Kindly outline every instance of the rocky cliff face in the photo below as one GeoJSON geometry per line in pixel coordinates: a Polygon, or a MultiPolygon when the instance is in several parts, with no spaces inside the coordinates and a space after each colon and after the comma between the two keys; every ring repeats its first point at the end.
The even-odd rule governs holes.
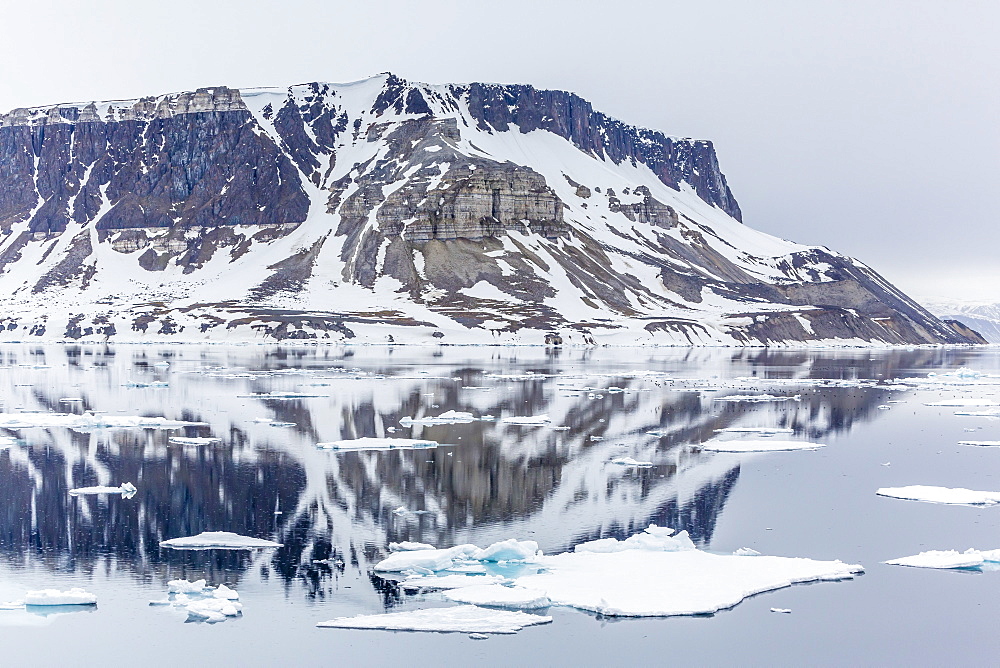
{"type": "Polygon", "coordinates": [[[318,339],[322,340],[535,343],[777,344],[825,340],[897,343],[969,343],[975,338],[936,319],[862,264],[824,248],[800,246],[747,229],[709,142],[676,138],[611,119],[574,94],[516,85],[425,85],[384,75],[352,84],[311,84],[281,89],[212,89],[133,100],[14,110],[0,119],[0,337],[8,339],[318,339]]]}

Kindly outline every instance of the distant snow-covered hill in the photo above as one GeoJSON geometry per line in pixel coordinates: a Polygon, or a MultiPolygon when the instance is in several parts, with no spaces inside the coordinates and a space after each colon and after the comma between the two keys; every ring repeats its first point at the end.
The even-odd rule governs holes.
{"type": "Polygon", "coordinates": [[[932,313],[941,318],[958,321],[975,330],[991,343],[1000,343],[1000,303],[966,301],[932,297],[919,300],[932,313]]]}
{"type": "Polygon", "coordinates": [[[14,110],[0,119],[0,340],[309,340],[366,342],[695,344],[764,345],[809,342],[898,343],[973,343],[979,338],[941,322],[862,263],[825,248],[802,246],[749,229],[718,165],[712,142],[676,138],[611,119],[574,94],[519,85],[426,85],[385,74],[358,82],[239,90],[217,87],[127,101],[93,102],[14,110]]]}

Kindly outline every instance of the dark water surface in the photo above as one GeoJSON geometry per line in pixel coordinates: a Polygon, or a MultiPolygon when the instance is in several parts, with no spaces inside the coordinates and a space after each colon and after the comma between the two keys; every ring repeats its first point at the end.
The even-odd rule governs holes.
{"type": "Polygon", "coordinates": [[[1000,491],[1000,448],[958,446],[960,440],[1000,440],[1000,420],[953,415],[962,408],[925,407],[924,403],[954,398],[1000,399],[999,377],[970,384],[899,386],[892,381],[967,368],[1000,375],[997,349],[835,350],[785,351],[710,349],[359,348],[183,346],[9,346],[0,347],[0,410],[154,416],[208,423],[176,430],[34,428],[0,432],[23,440],[0,451],[0,601],[19,599],[27,589],[82,587],[98,595],[97,609],[60,608],[45,616],[24,610],[0,611],[0,632],[8,664],[297,665],[568,665],[693,663],[735,665],[991,665],[1000,654],[1000,572],[937,571],[887,566],[881,561],[933,549],[1000,548],[1000,509],[937,505],[877,497],[878,487],[920,484],[1000,491]],[[340,616],[444,605],[439,596],[406,594],[370,571],[391,541],[412,540],[446,546],[469,542],[483,546],[510,537],[535,540],[549,554],[598,537],[625,537],[651,523],[688,530],[700,548],[725,554],[745,545],[768,554],[861,562],[868,572],[854,581],[795,586],[750,598],[731,610],[696,618],[607,619],[567,608],[550,608],[553,623],[478,642],[459,635],[316,629],[314,623],[340,616]],[[167,580],[203,578],[237,588],[245,605],[242,617],[217,624],[187,623],[185,613],[147,604],[166,595],[167,580]],[[791,426],[794,438],[827,444],[816,451],[739,455],[704,452],[696,446],[732,426],[791,426]],[[221,529],[285,543],[273,552],[179,551],[159,548],[159,540],[221,529]],[[399,420],[453,409],[492,416],[548,414],[564,431],[486,421],[404,429],[399,420]],[[378,452],[318,451],[316,442],[385,435],[428,438],[448,445],[436,449],[378,452]],[[130,482],[139,489],[135,497],[70,497],[71,487],[130,482]],[[721,395],[762,393],[799,397],[795,401],[751,403],[715,401],[721,395]],[[215,446],[170,445],[170,435],[218,437],[215,446]],[[655,462],[652,469],[630,469],[607,463],[617,455],[655,462]],[[268,391],[321,395],[294,399],[247,397],[268,391]],[[791,615],[769,613],[770,607],[791,608],[791,615]],[[254,419],[295,423],[281,428],[254,419]]]}

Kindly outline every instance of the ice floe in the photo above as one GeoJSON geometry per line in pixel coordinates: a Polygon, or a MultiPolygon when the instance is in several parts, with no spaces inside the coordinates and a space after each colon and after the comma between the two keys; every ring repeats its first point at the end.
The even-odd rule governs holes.
{"type": "Polygon", "coordinates": [[[895,565],[926,568],[945,569],[972,568],[982,565],[985,560],[981,552],[974,550],[969,550],[963,553],[953,550],[933,550],[920,553],[916,555],[889,560],[884,562],[889,565],[895,565]]]}
{"type": "Polygon", "coordinates": [[[503,424],[533,426],[538,426],[547,424],[552,421],[546,413],[542,415],[534,416],[516,416],[504,417],[499,421],[503,424]]]}
{"type": "Polygon", "coordinates": [[[532,560],[540,555],[537,542],[532,540],[520,541],[513,538],[495,543],[470,555],[472,560],[491,562],[532,560]]]}
{"type": "Polygon", "coordinates": [[[400,586],[405,590],[416,591],[423,591],[446,590],[485,585],[499,584],[505,581],[504,577],[493,575],[446,574],[448,575],[419,575],[411,576],[402,581],[400,586]]]}
{"type": "Polygon", "coordinates": [[[180,549],[244,549],[273,548],[282,547],[281,543],[263,539],[239,535],[235,533],[219,531],[209,531],[193,536],[171,539],[159,542],[160,547],[180,549]]]}
{"type": "Polygon", "coordinates": [[[772,607],[771,609],[770,607],[770,612],[775,613],[790,614],[793,610],[785,608],[780,608],[772,607]]]}
{"type": "Polygon", "coordinates": [[[936,407],[993,407],[1000,406],[1000,403],[992,400],[976,398],[958,398],[954,399],[944,400],[933,402],[924,403],[925,406],[936,407]]]}
{"type": "Polygon", "coordinates": [[[241,395],[237,395],[237,398],[248,398],[280,400],[290,400],[308,398],[322,398],[330,396],[328,395],[310,393],[275,391],[273,392],[241,395]]]}
{"type": "Polygon", "coordinates": [[[723,402],[772,402],[795,401],[797,402],[801,400],[801,395],[787,396],[779,396],[767,394],[751,395],[740,395],[730,395],[722,397],[717,397],[713,400],[723,402]]]}
{"type": "Polygon", "coordinates": [[[212,623],[217,623],[240,615],[243,608],[238,592],[222,583],[215,588],[206,585],[206,580],[200,579],[192,582],[184,580],[172,580],[167,583],[169,595],[167,599],[150,601],[150,605],[163,605],[181,609],[188,613],[188,620],[212,623]]]}
{"type": "Polygon", "coordinates": [[[749,452],[792,451],[799,450],[814,450],[826,446],[824,444],[801,441],[773,440],[715,440],[702,443],[698,447],[704,450],[716,452],[744,453],[749,452]]]}
{"type": "Polygon", "coordinates": [[[317,443],[316,447],[321,449],[358,451],[367,450],[416,449],[435,448],[440,444],[436,441],[423,439],[389,438],[364,437],[355,439],[349,439],[327,442],[317,443]]]}
{"type": "Polygon", "coordinates": [[[171,436],[168,440],[171,444],[197,446],[208,445],[219,442],[221,439],[213,437],[175,437],[171,436]]]}
{"type": "Polygon", "coordinates": [[[636,460],[630,457],[617,457],[612,459],[611,459],[609,463],[623,466],[634,467],[641,467],[645,468],[652,467],[653,463],[649,461],[642,461],[636,460]]]}
{"type": "Polygon", "coordinates": [[[159,417],[96,415],[91,413],[81,414],[43,413],[0,413],[0,427],[10,429],[21,429],[39,427],[63,427],[79,430],[118,428],[136,428],[173,429],[188,426],[204,426],[204,423],[173,420],[159,417]]]}
{"type": "Polygon", "coordinates": [[[890,488],[879,488],[875,493],[879,495],[893,498],[943,504],[968,505],[994,505],[1000,502],[1000,492],[970,490],[963,488],[953,488],[919,485],[890,488]]]}
{"type": "Polygon", "coordinates": [[[179,580],[172,580],[167,583],[169,593],[202,593],[206,588],[207,581],[204,579],[193,581],[179,580]]]}
{"type": "Polygon", "coordinates": [[[429,544],[416,542],[404,541],[400,542],[390,542],[387,548],[391,551],[404,551],[427,550],[436,549],[435,546],[429,544]]]}
{"type": "Polygon", "coordinates": [[[113,494],[121,494],[123,497],[130,498],[135,495],[137,488],[130,482],[126,482],[118,487],[102,486],[95,486],[69,489],[69,495],[90,495],[113,494]]]}
{"type": "Polygon", "coordinates": [[[432,425],[462,423],[470,423],[476,420],[472,413],[450,410],[435,416],[427,416],[418,418],[406,417],[400,419],[399,423],[404,426],[415,425],[432,425]]]}
{"type": "Polygon", "coordinates": [[[93,605],[97,603],[97,596],[80,588],[74,588],[64,591],[50,589],[31,591],[26,593],[23,600],[25,605],[48,606],[75,605],[93,605]]]}
{"type": "Polygon", "coordinates": [[[414,631],[476,633],[489,634],[509,634],[514,633],[527,626],[552,622],[552,617],[513,611],[498,610],[470,605],[462,605],[454,607],[422,609],[412,611],[338,618],[318,623],[317,627],[414,631]]]}
{"type": "Polygon", "coordinates": [[[639,547],[617,551],[581,550],[539,558],[538,565],[545,570],[513,579],[515,584],[544,592],[554,605],[564,605],[612,616],[665,616],[706,614],[734,606],[749,596],[802,582],[849,579],[863,570],[861,566],[839,562],[786,557],[719,555],[692,549],[665,550],[639,547]]]}
{"type": "Polygon", "coordinates": [[[443,595],[452,602],[484,606],[514,609],[536,609],[548,607],[552,604],[543,591],[517,586],[505,586],[501,584],[483,584],[463,587],[449,590],[443,595]]]}
{"type": "Polygon", "coordinates": [[[695,550],[696,548],[687,531],[677,532],[673,529],[650,524],[643,532],[637,533],[623,540],[612,538],[599,539],[582,543],[575,546],[574,552],[612,553],[630,550],[665,551],[695,550]]]}
{"type": "Polygon", "coordinates": [[[481,550],[476,545],[466,544],[444,549],[437,549],[394,552],[374,566],[374,570],[380,572],[401,572],[411,570],[425,569],[431,571],[447,570],[457,560],[464,559],[481,550]]]}
{"type": "Polygon", "coordinates": [[[962,441],[959,441],[959,445],[976,446],[991,447],[1000,446],[1000,441],[981,441],[966,440],[962,441]]]}

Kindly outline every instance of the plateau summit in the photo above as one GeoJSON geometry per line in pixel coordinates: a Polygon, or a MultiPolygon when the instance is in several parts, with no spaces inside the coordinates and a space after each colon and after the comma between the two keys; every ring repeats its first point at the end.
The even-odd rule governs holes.
{"type": "Polygon", "coordinates": [[[828,249],[794,244],[745,227],[710,141],[677,138],[612,119],[572,93],[496,84],[428,85],[385,74],[357,82],[239,90],[220,86],[126,101],[89,102],[16,110],[0,116],[0,340],[176,341],[268,341],[294,339],[372,343],[779,345],[800,342],[923,344],[984,342],[972,329],[937,319],[864,264],[828,249]]]}

